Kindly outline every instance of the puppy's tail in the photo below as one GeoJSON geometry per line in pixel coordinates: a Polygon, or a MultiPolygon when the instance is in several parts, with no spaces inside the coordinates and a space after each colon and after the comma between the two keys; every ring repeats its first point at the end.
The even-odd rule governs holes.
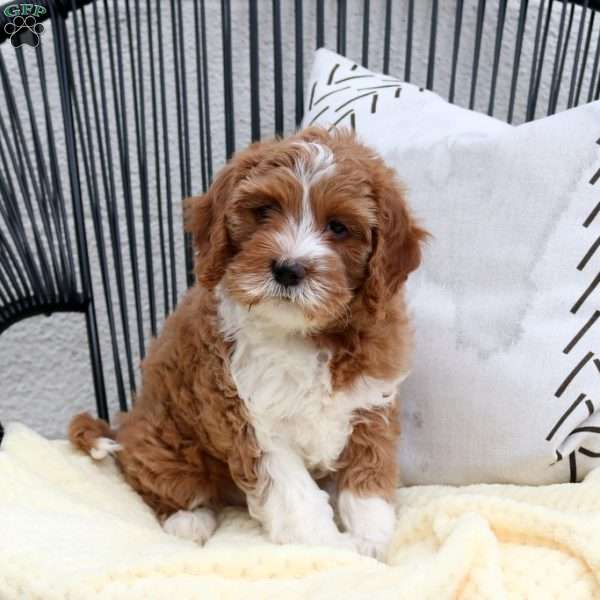
{"type": "Polygon", "coordinates": [[[95,460],[101,460],[110,454],[114,454],[123,448],[115,440],[115,433],[105,421],[93,417],[88,413],[82,413],[75,416],[71,421],[69,427],[68,436],[71,443],[77,448],[88,454],[95,460]]]}

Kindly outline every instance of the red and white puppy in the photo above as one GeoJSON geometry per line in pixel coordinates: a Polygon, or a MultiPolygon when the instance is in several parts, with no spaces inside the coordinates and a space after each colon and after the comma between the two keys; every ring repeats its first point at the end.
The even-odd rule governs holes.
{"type": "Polygon", "coordinates": [[[245,499],[251,515],[260,521],[273,542],[334,545],[355,548],[368,555],[383,557],[394,528],[393,496],[397,483],[395,455],[398,430],[395,394],[397,383],[407,374],[412,335],[403,297],[403,283],[420,262],[420,244],[427,234],[414,223],[392,170],[371,150],[357,142],[353,135],[311,128],[287,139],[258,143],[235,155],[219,174],[206,195],[188,200],[187,223],[197,249],[197,284],[189,290],[152,345],[142,367],[143,383],[131,412],[123,416],[117,431],[85,414],[75,417],[70,426],[70,441],[97,459],[114,452],[126,479],[155,510],[166,531],[199,541],[207,540],[215,526],[215,508],[245,499]],[[335,479],[339,515],[344,531],[338,531],[328,496],[317,481],[335,479]]]}

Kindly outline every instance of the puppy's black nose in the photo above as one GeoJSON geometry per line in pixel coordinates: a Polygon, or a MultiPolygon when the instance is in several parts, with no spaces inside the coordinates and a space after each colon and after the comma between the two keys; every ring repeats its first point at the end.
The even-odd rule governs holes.
{"type": "Polygon", "coordinates": [[[278,263],[273,260],[272,267],[272,272],[276,282],[286,287],[292,287],[297,285],[301,282],[305,275],[305,269],[300,263],[294,262],[288,262],[278,263]]]}

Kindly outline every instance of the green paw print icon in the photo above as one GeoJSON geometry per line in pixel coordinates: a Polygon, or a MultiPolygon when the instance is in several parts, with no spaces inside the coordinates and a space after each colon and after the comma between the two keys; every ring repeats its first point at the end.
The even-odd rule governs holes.
{"type": "Polygon", "coordinates": [[[40,35],[44,30],[43,25],[36,22],[35,16],[29,15],[25,17],[21,16],[16,16],[13,21],[5,24],[4,29],[5,33],[9,36],[13,47],[18,48],[26,44],[35,48],[39,45],[40,39],[40,35]]]}

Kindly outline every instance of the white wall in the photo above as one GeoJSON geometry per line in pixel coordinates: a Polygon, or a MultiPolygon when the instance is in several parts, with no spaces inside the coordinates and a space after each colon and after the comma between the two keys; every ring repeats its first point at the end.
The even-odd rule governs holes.
{"type": "MultiPolygon", "coordinates": [[[[70,416],[77,411],[95,408],[84,318],[80,315],[56,314],[49,318],[37,317],[14,325],[0,337],[0,421],[20,420],[49,436],[63,436],[70,416]]],[[[247,2],[233,0],[232,5],[237,147],[249,142],[249,112],[247,2]]],[[[222,73],[220,67],[220,1],[210,0],[207,5],[210,86],[211,92],[211,122],[217,167],[224,156],[223,136],[222,73]]],[[[260,7],[260,48],[262,123],[262,135],[271,135],[274,127],[272,81],[273,68],[271,2],[261,2],[260,7]]],[[[195,50],[192,1],[183,0],[183,16],[186,29],[185,50],[188,61],[191,156],[193,168],[193,190],[200,190],[197,108],[195,77],[192,67],[195,50]]],[[[455,2],[440,2],[434,88],[445,96],[449,87],[455,11],[455,2]]],[[[283,0],[282,5],[286,132],[294,129],[294,43],[293,0],[283,0]]],[[[509,0],[496,103],[497,115],[502,118],[506,115],[514,55],[513,42],[516,33],[520,2],[509,0]]],[[[468,104],[476,18],[476,1],[466,1],[464,10],[456,101],[464,106],[468,104]]],[[[431,4],[429,0],[418,0],[416,4],[412,80],[424,84],[427,65],[431,4]]],[[[531,64],[535,28],[539,4],[537,0],[529,3],[526,40],[521,56],[516,122],[522,120],[531,64]]],[[[173,74],[171,66],[166,78],[173,185],[172,202],[177,217],[180,206],[179,170],[176,161],[178,142],[173,74]]],[[[479,77],[481,90],[489,89],[495,37],[495,16],[498,10],[497,1],[487,3],[479,77]]],[[[393,2],[392,57],[390,72],[403,77],[407,1],[393,2]]],[[[385,1],[371,0],[371,67],[378,70],[382,66],[383,28],[385,1]]],[[[361,54],[362,1],[352,0],[348,4],[348,55],[359,62],[361,54]]],[[[98,294],[98,310],[111,408],[116,408],[115,390],[104,299],[98,294]]],[[[547,106],[550,76],[561,4],[555,3],[544,78],[540,91],[542,114],[547,106]]],[[[305,78],[310,73],[311,51],[315,44],[315,2],[304,2],[305,78]]],[[[326,45],[335,50],[336,3],[329,0],[326,4],[326,45]]],[[[136,214],[139,218],[140,181],[136,154],[132,154],[131,170],[136,214]]],[[[1,51],[12,77],[17,81],[18,73],[13,49],[5,43],[1,51]]],[[[48,29],[43,35],[42,42],[50,74],[53,66],[52,32],[48,29]]],[[[170,40],[170,2],[160,5],[166,40],[170,40]]],[[[157,17],[143,13],[138,16],[146,31],[151,19],[155,40],[157,17]]],[[[96,286],[100,282],[91,227],[89,234],[96,286]]],[[[55,85],[50,84],[53,114],[59,114],[60,100],[55,85]]],[[[108,28],[101,10],[98,30],[104,49],[108,28]]],[[[489,98],[480,91],[475,108],[486,112],[489,98]]],[[[154,244],[154,274],[160,280],[160,253],[154,244]]],[[[158,230],[158,212],[152,207],[151,218],[154,241],[158,230]]],[[[571,36],[574,40],[578,34],[579,12],[577,8],[571,36]]],[[[176,227],[177,256],[181,256],[181,230],[176,227]]],[[[125,245],[122,252],[127,273],[132,270],[125,245]]],[[[150,170],[151,196],[154,200],[156,174],[150,170]]],[[[183,286],[183,264],[178,265],[179,294],[183,286]]],[[[59,160],[65,165],[64,147],[59,140],[59,160]]],[[[148,37],[144,35],[142,45],[144,56],[148,56],[148,37]]],[[[151,165],[154,154],[150,145],[144,149],[151,165]]],[[[128,278],[130,315],[133,309],[131,284],[128,278]]],[[[121,11],[118,22],[125,28],[127,16],[121,11]]],[[[138,229],[138,252],[143,256],[144,249],[138,229]]],[[[565,71],[570,74],[572,52],[567,57],[565,71]]],[[[144,312],[148,310],[148,294],[142,293],[144,312]]],[[[568,85],[563,85],[561,100],[564,106],[568,85]]],[[[596,27],[591,47],[595,51],[598,32],[596,27]]],[[[118,171],[118,156],[113,145],[113,160],[118,171]]],[[[40,94],[34,90],[35,103],[41,104],[40,94]]],[[[92,13],[89,7],[86,14],[92,27],[92,13]]],[[[127,240],[126,229],[122,218],[121,231],[127,240]]],[[[145,83],[149,91],[149,76],[146,68],[145,83]]],[[[141,264],[142,284],[147,275],[141,264]]],[[[84,188],[84,203],[88,206],[87,192],[84,188]]],[[[108,63],[108,53],[103,51],[103,60],[108,63]]],[[[126,82],[130,68],[125,64],[126,82]]],[[[148,136],[152,123],[148,119],[148,136]]],[[[159,313],[163,307],[159,296],[159,313]]]]}

